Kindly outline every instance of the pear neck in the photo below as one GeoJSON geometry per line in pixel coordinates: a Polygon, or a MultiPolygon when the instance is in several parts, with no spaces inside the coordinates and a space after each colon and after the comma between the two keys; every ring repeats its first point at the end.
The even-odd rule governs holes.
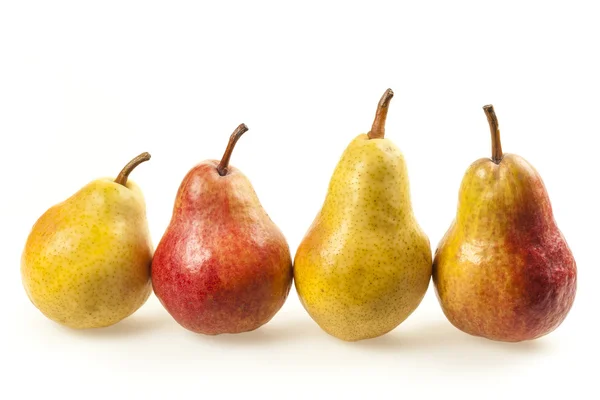
{"type": "Polygon", "coordinates": [[[134,158],[127,164],[125,166],[118,175],[115,180],[115,183],[126,186],[129,175],[137,166],[146,161],[150,160],[151,156],[148,152],[144,152],[134,158]]]}
{"type": "Polygon", "coordinates": [[[378,104],[375,117],[373,122],[372,127],[368,134],[369,139],[380,139],[384,138],[385,134],[385,127],[389,105],[392,98],[393,98],[394,94],[392,90],[388,88],[384,93],[381,98],[378,104]]]}
{"type": "MultiPolygon", "coordinates": [[[[333,173],[328,189],[322,212],[330,218],[335,219],[335,225],[345,225],[344,221],[351,220],[357,222],[355,226],[384,227],[399,223],[404,225],[414,221],[410,196],[409,183],[405,177],[407,173],[406,166],[403,160],[398,160],[397,166],[390,171],[381,169],[381,162],[387,162],[390,153],[381,146],[374,146],[367,140],[359,140],[345,150],[333,173]],[[357,163],[363,167],[356,168],[357,163]],[[345,183],[352,182],[351,186],[345,183]]],[[[400,155],[399,151],[393,146],[391,156],[395,157],[400,155]]]]}

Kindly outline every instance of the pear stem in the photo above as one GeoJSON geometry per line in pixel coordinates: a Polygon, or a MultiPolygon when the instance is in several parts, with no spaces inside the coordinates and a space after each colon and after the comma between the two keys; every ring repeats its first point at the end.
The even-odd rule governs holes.
{"type": "Polygon", "coordinates": [[[500,137],[500,133],[498,121],[494,110],[493,105],[485,105],[483,108],[487,118],[490,128],[491,135],[492,139],[492,161],[497,164],[499,164],[503,157],[503,154],[500,137]]]}
{"type": "Polygon", "coordinates": [[[388,88],[384,93],[379,102],[373,124],[371,129],[368,134],[369,139],[379,139],[384,138],[385,134],[385,125],[388,111],[389,103],[394,95],[393,90],[388,88]]]}
{"type": "Polygon", "coordinates": [[[217,170],[220,176],[224,176],[228,173],[228,168],[232,152],[237,142],[242,135],[250,129],[246,125],[242,123],[237,127],[231,135],[226,149],[222,158],[220,162],[217,167],[217,170]]]}
{"type": "Polygon", "coordinates": [[[121,171],[115,180],[115,183],[122,184],[120,185],[126,186],[127,181],[130,173],[140,164],[146,161],[150,160],[151,156],[148,152],[144,152],[131,160],[121,171]]]}

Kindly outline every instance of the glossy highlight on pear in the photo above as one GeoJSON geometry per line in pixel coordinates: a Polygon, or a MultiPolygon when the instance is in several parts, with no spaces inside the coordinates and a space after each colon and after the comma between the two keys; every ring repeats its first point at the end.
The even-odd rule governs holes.
{"type": "Polygon", "coordinates": [[[28,237],[21,259],[21,272],[23,285],[30,300],[49,319],[69,327],[79,329],[104,327],[112,325],[132,314],[145,303],[151,292],[150,271],[153,248],[148,229],[144,198],[138,186],[128,180],[128,176],[137,165],[150,159],[149,153],[142,153],[126,165],[115,180],[106,178],[91,182],[65,201],[50,208],[37,220],[28,237]]]}
{"type": "Polygon", "coordinates": [[[550,333],[560,325],[567,315],[575,299],[577,267],[573,256],[555,221],[547,192],[539,173],[521,156],[503,153],[500,141],[500,132],[494,108],[488,104],[484,109],[489,123],[492,140],[492,157],[475,161],[466,172],[461,185],[456,218],[438,246],[434,260],[433,278],[438,298],[444,312],[451,323],[464,332],[494,340],[513,342],[535,339],[550,333]]]}
{"type": "Polygon", "coordinates": [[[416,309],[424,296],[431,278],[432,258],[429,240],[418,224],[412,210],[407,170],[403,154],[385,135],[385,123],[393,92],[388,88],[379,102],[371,131],[356,137],[345,150],[333,173],[324,203],[297,250],[294,263],[295,284],[301,303],[318,325],[329,334],[346,341],[355,341],[380,336],[394,329],[416,309]]]}
{"type": "Polygon", "coordinates": [[[246,332],[256,329],[268,322],[284,304],[290,289],[292,280],[292,263],[289,248],[283,235],[264,210],[249,180],[236,168],[228,164],[238,139],[249,129],[242,123],[231,135],[227,148],[221,160],[206,160],[192,168],[184,178],[177,193],[171,221],[157,248],[152,265],[152,280],[155,293],[165,308],[180,325],[193,332],[211,335],[246,332]]]}

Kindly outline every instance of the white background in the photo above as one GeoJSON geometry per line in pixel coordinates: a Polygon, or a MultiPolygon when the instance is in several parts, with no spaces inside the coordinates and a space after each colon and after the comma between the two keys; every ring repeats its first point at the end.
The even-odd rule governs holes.
{"type": "Polygon", "coordinates": [[[598,354],[598,166],[600,64],[598,59],[599,13],[591,2],[413,2],[412,6],[393,2],[268,2],[136,2],[33,2],[0,1],[0,162],[3,175],[0,214],[2,269],[0,278],[2,398],[201,398],[247,397],[254,393],[261,398],[490,398],[594,397],[597,393],[595,366],[598,354]],[[293,254],[321,205],[333,169],[346,145],[358,134],[369,130],[378,99],[388,86],[395,90],[386,133],[402,150],[408,163],[415,214],[435,247],[454,216],[459,184],[470,162],[490,155],[489,129],[481,106],[492,102],[500,121],[504,150],[522,155],[540,171],[550,195],[556,218],[578,261],[579,285],[575,305],[561,328],[534,343],[504,344],[473,337],[454,329],[442,314],[431,286],[422,304],[408,320],[387,336],[357,343],[346,343],[324,334],[303,310],[293,289],[281,312],[268,324],[253,333],[205,338],[180,328],[153,297],[134,316],[108,329],[75,332],[45,319],[27,299],[19,277],[20,254],[32,223],[50,206],[61,201],[95,178],[115,175],[129,159],[145,150],[154,157],[131,175],[145,193],[153,241],[157,244],[169,221],[175,193],[186,171],[206,158],[220,158],[232,129],[244,121],[250,128],[233,153],[232,163],[250,178],[266,210],[287,236],[293,254]]]}

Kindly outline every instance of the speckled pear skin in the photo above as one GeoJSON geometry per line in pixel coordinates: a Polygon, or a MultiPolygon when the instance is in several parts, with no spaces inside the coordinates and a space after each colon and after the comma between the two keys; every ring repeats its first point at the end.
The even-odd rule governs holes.
{"type": "Polygon", "coordinates": [[[50,208],[37,220],[27,240],[22,256],[21,266],[22,282],[31,301],[44,315],[58,323],[77,329],[104,327],[115,324],[133,313],[144,304],[151,292],[150,269],[153,249],[147,225],[145,205],[142,193],[134,182],[128,181],[126,187],[107,178],[93,181],[65,201],[50,208]]]}
{"type": "Polygon", "coordinates": [[[430,242],[419,226],[412,211],[407,170],[403,156],[398,148],[388,139],[370,139],[362,133],[352,141],[343,154],[333,174],[323,206],[304,238],[296,253],[294,264],[295,285],[302,304],[319,326],[329,334],[346,341],[355,341],[380,336],[394,329],[414,311],[424,297],[431,277],[432,259],[430,242]]]}
{"type": "Polygon", "coordinates": [[[289,247],[282,233],[265,212],[250,182],[244,174],[230,165],[227,174],[221,177],[217,170],[218,160],[207,160],[192,168],[182,181],[177,194],[171,221],[157,248],[152,266],[152,280],[155,293],[165,308],[180,325],[193,332],[211,335],[239,333],[255,330],[272,319],[283,305],[289,293],[292,281],[292,262],[289,247]]]}
{"type": "Polygon", "coordinates": [[[467,333],[495,340],[513,342],[534,339],[549,333],[561,324],[573,304],[576,288],[576,263],[570,250],[554,219],[548,194],[539,174],[527,161],[517,155],[505,154],[498,165],[490,159],[481,159],[472,164],[467,171],[461,185],[456,219],[439,244],[434,261],[433,278],[438,298],[445,314],[452,324],[467,333]]]}

